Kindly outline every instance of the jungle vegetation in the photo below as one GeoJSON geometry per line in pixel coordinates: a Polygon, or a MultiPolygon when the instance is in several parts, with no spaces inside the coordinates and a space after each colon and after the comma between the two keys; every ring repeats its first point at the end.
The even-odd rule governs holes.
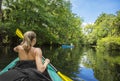
{"type": "Polygon", "coordinates": [[[49,44],[68,44],[73,43],[75,44],[80,42],[81,41],[82,41],[81,37],[82,37],[81,27],[80,27],[82,23],[82,19],[76,15],[72,13],[71,9],[71,5],[70,1],[62,0],[6,0],[2,1],[3,8],[1,9],[2,13],[0,21],[0,45],[12,45],[18,42],[19,40],[20,39],[16,36],[15,31],[18,27],[23,33],[29,30],[32,30],[36,32],[37,36],[37,43],[38,45],[49,44]]]}
{"type": "Polygon", "coordinates": [[[85,34],[84,39],[85,40],[84,43],[88,45],[93,45],[97,46],[98,50],[100,48],[105,48],[105,50],[119,50],[120,48],[120,11],[117,11],[116,14],[108,14],[104,13],[100,14],[100,15],[97,19],[94,24],[88,24],[84,29],[85,34]]]}
{"type": "Polygon", "coordinates": [[[120,11],[117,11],[116,14],[109,14],[103,13],[99,15],[99,16],[93,24],[89,24],[84,27],[81,26],[83,19],[79,17],[71,11],[71,4],[69,0],[26,0],[5,0],[3,1],[1,0],[0,3],[1,7],[0,11],[1,12],[0,19],[0,45],[13,45],[17,43],[20,39],[16,36],[15,31],[18,27],[23,33],[29,30],[31,30],[35,31],[37,35],[38,45],[49,44],[71,44],[69,43],[77,44],[97,46],[97,48],[104,48],[108,50],[116,50],[120,49],[120,11]],[[2,7],[3,5],[3,8],[1,8],[2,7]]]}

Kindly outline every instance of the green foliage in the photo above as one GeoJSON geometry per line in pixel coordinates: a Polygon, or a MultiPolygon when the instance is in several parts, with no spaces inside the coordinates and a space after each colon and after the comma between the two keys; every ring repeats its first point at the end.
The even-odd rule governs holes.
{"type": "Polygon", "coordinates": [[[113,22],[113,27],[114,27],[113,31],[113,35],[116,36],[120,36],[120,10],[119,12],[118,10],[117,15],[113,22]]]}
{"type": "Polygon", "coordinates": [[[89,24],[87,25],[86,25],[84,29],[85,34],[84,41],[85,39],[84,43],[87,44],[94,44],[95,46],[97,38],[97,34],[95,33],[97,33],[95,29],[95,25],[93,24],[89,24]]]}
{"type": "Polygon", "coordinates": [[[99,48],[103,47],[102,48],[108,49],[106,50],[116,49],[120,49],[119,47],[120,45],[119,41],[120,43],[120,37],[119,39],[120,33],[120,23],[119,25],[120,21],[120,11],[118,11],[116,15],[103,13],[98,17],[94,24],[89,24],[86,26],[85,27],[85,32],[87,33],[84,38],[85,42],[85,44],[89,44],[96,45],[97,43],[97,47],[99,48]]]}
{"type": "Polygon", "coordinates": [[[102,40],[98,40],[97,44],[97,48],[105,50],[120,50],[120,37],[116,38],[117,37],[107,37],[105,38],[100,39],[102,40]]]}
{"type": "Polygon", "coordinates": [[[55,43],[59,44],[68,43],[78,43],[81,37],[81,30],[80,26],[82,22],[81,22],[80,18],[73,14],[70,9],[71,9],[71,6],[70,1],[58,0],[51,0],[53,1],[47,0],[4,0],[3,3],[3,4],[5,7],[4,11],[3,9],[2,23],[4,26],[4,27],[8,29],[11,36],[8,37],[10,38],[15,36],[15,29],[18,28],[24,32],[29,31],[27,30],[32,30],[36,32],[38,41],[38,44],[50,44],[55,43]]]}

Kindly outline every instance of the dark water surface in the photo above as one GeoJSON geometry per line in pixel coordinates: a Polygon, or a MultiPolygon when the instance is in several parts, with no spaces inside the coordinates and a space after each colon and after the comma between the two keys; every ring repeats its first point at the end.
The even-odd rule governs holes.
{"type": "MultiPolygon", "coordinates": [[[[50,59],[52,64],[62,73],[74,79],[74,81],[120,81],[120,60],[120,55],[119,51],[105,52],[96,51],[94,48],[84,47],[65,48],[59,47],[41,47],[43,54],[43,56],[50,59]]],[[[10,62],[17,57],[17,54],[11,50],[14,48],[4,47],[0,47],[0,70],[1,70],[10,62]]]]}

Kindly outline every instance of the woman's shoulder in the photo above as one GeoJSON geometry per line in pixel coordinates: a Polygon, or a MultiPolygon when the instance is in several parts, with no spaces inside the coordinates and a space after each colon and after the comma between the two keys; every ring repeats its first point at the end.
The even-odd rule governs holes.
{"type": "Polygon", "coordinates": [[[19,46],[14,47],[14,51],[18,52],[19,50],[23,50],[24,49],[21,45],[17,45],[19,46]]]}
{"type": "Polygon", "coordinates": [[[32,47],[36,50],[41,50],[41,48],[37,47],[32,47]]]}
{"type": "Polygon", "coordinates": [[[41,48],[37,47],[34,47],[34,51],[36,55],[36,53],[39,54],[37,53],[42,53],[42,52],[41,48]]]}

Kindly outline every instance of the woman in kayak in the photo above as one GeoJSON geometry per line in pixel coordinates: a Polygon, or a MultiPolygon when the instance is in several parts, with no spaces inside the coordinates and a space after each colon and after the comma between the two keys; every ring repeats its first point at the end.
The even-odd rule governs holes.
{"type": "Polygon", "coordinates": [[[42,52],[40,48],[37,48],[33,46],[36,44],[36,35],[33,31],[29,31],[25,33],[24,36],[22,43],[14,48],[14,51],[17,52],[18,52],[18,56],[20,60],[17,62],[14,68],[5,73],[0,76],[0,81],[51,81],[48,79],[49,78],[43,75],[45,73],[47,66],[50,61],[49,59],[45,59],[44,64],[42,61],[42,52]],[[6,78],[7,77],[9,78],[6,78]]]}
{"type": "Polygon", "coordinates": [[[45,59],[44,65],[42,62],[42,52],[40,48],[37,48],[33,47],[36,43],[36,35],[33,31],[29,31],[24,34],[24,38],[21,44],[15,47],[14,50],[16,52],[18,52],[18,56],[21,61],[25,61],[29,60],[27,61],[31,60],[35,60],[36,66],[38,71],[42,72],[42,74],[45,70],[47,66],[50,61],[49,59],[45,59]]]}

